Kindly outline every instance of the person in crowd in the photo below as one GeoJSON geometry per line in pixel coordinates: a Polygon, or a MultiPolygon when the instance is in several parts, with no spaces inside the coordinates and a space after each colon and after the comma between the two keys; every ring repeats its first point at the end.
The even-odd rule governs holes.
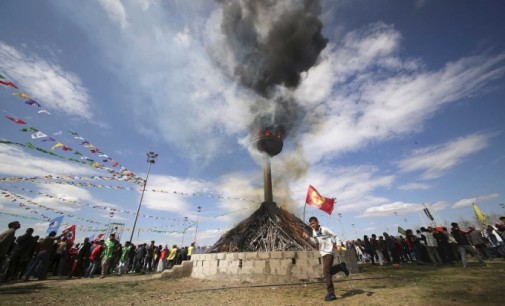
{"type": "Polygon", "coordinates": [[[314,216],[309,219],[310,226],[312,229],[312,236],[303,231],[303,238],[310,240],[313,245],[318,245],[322,257],[323,265],[323,273],[325,280],[327,293],[324,299],[326,301],[331,301],[336,299],[332,277],[335,274],[341,271],[345,273],[348,277],[349,272],[345,263],[343,262],[334,266],[333,263],[335,255],[335,247],[339,252],[341,248],[340,238],[329,229],[319,225],[319,220],[314,216]]]}
{"type": "Polygon", "coordinates": [[[464,231],[460,229],[458,223],[455,222],[451,223],[452,228],[451,229],[451,233],[457,243],[458,252],[459,252],[464,269],[467,268],[466,254],[469,253],[477,259],[481,265],[485,265],[485,263],[480,255],[471,245],[467,237],[468,234],[472,232],[472,230],[464,231]]]}
{"type": "Polygon", "coordinates": [[[153,270],[157,270],[158,265],[160,260],[160,255],[163,248],[162,244],[161,246],[160,244],[159,246],[155,248],[154,254],[153,265],[153,270]]]}
{"type": "Polygon", "coordinates": [[[443,265],[444,264],[454,264],[450,249],[448,236],[447,236],[443,233],[443,229],[440,227],[434,229],[432,233],[433,237],[436,239],[438,248],[438,252],[442,260],[443,265]]]}
{"type": "Polygon", "coordinates": [[[187,260],[191,260],[192,255],[194,250],[195,243],[194,242],[188,247],[187,252],[187,260]]]}
{"type": "Polygon", "coordinates": [[[363,243],[364,251],[370,258],[372,265],[375,265],[375,254],[372,248],[372,245],[367,235],[364,235],[363,239],[363,243]]]}
{"type": "Polygon", "coordinates": [[[119,244],[115,237],[116,236],[113,232],[105,242],[103,246],[102,256],[101,261],[101,274],[100,278],[105,278],[105,276],[109,273],[109,269],[114,252],[118,246],[119,244]]]}
{"type": "Polygon", "coordinates": [[[168,245],[165,245],[160,254],[160,259],[157,268],[157,272],[161,272],[165,270],[167,266],[167,259],[169,252],[168,245]]]}
{"type": "Polygon", "coordinates": [[[18,221],[13,221],[8,224],[8,229],[0,234],[0,269],[2,269],[7,258],[8,253],[11,248],[11,244],[14,242],[15,238],[15,233],[21,226],[20,222],[18,221]]]}
{"type": "Polygon", "coordinates": [[[400,246],[400,251],[401,261],[404,262],[413,262],[413,257],[412,259],[411,253],[410,246],[406,238],[401,235],[399,235],[398,239],[400,246]]]}
{"type": "Polygon", "coordinates": [[[144,261],[146,256],[146,246],[147,246],[144,242],[144,244],[139,245],[138,249],[136,250],[135,257],[134,271],[137,273],[141,273],[144,265],[144,261]]]}
{"type": "Polygon", "coordinates": [[[64,231],[61,235],[57,236],[55,231],[51,231],[48,236],[43,239],[39,244],[39,250],[37,254],[34,259],[28,267],[24,275],[23,281],[29,281],[30,276],[32,276],[32,272],[39,280],[43,280],[47,279],[47,273],[49,266],[49,262],[52,250],[54,246],[56,240],[64,236],[68,232],[64,231]]]}
{"type": "Polygon", "coordinates": [[[134,244],[130,242],[130,246],[131,246],[130,250],[128,254],[128,261],[129,263],[128,270],[130,273],[134,273],[135,271],[135,256],[137,249],[137,248],[134,244]]]}
{"type": "Polygon", "coordinates": [[[425,241],[426,245],[426,250],[429,258],[431,262],[435,265],[439,265],[443,264],[443,262],[438,252],[438,245],[437,241],[433,235],[432,232],[433,231],[432,227],[424,228],[426,227],[421,227],[420,229],[424,236],[425,241]]]}
{"type": "Polygon", "coordinates": [[[151,243],[147,246],[145,256],[144,265],[143,269],[144,273],[147,273],[152,271],[152,265],[154,257],[155,247],[156,249],[155,242],[156,241],[151,241],[151,243]]]}
{"type": "Polygon", "coordinates": [[[497,256],[498,257],[503,257],[505,260],[505,247],[503,239],[501,237],[493,226],[489,225],[488,225],[485,232],[485,236],[488,240],[490,244],[491,248],[491,249],[497,256]]]}
{"type": "Polygon", "coordinates": [[[364,263],[365,261],[362,247],[362,243],[361,239],[357,239],[356,243],[354,243],[354,247],[357,258],[357,260],[364,263]]]}
{"type": "Polygon", "coordinates": [[[176,264],[179,265],[183,262],[182,261],[186,260],[187,248],[188,247],[183,247],[179,249],[176,258],[176,264]]]}
{"type": "Polygon", "coordinates": [[[468,228],[472,231],[468,234],[468,237],[471,243],[477,250],[480,254],[483,259],[490,259],[492,258],[489,250],[486,244],[484,239],[483,234],[481,231],[477,231],[474,227],[470,227],[468,228]]]}
{"type": "Polygon", "coordinates": [[[389,234],[385,232],[383,234],[385,240],[385,244],[387,248],[387,250],[391,253],[392,261],[392,266],[397,268],[400,264],[400,253],[395,237],[389,236],[389,234]]]}
{"type": "Polygon", "coordinates": [[[372,233],[370,241],[372,248],[373,253],[378,256],[379,265],[384,265],[384,257],[378,240],[376,235],[372,233]]]}
{"type": "Polygon", "coordinates": [[[61,266],[63,265],[64,257],[66,256],[67,252],[67,244],[66,237],[62,237],[59,239],[57,239],[51,250],[50,263],[49,270],[53,276],[55,275],[59,275],[62,269],[61,266]]]}
{"type": "Polygon", "coordinates": [[[91,252],[89,258],[90,263],[86,271],[85,276],[86,277],[93,278],[95,274],[98,269],[101,269],[101,256],[103,249],[104,240],[99,240],[99,241],[95,243],[93,247],[91,248],[91,252]]]}
{"type": "Polygon", "coordinates": [[[174,244],[171,249],[169,255],[167,259],[168,263],[168,269],[172,269],[173,267],[176,263],[177,256],[178,250],[177,245],[174,244]]]}
{"type": "Polygon", "coordinates": [[[421,258],[422,258],[420,247],[420,239],[415,235],[411,229],[407,229],[406,232],[406,239],[409,246],[409,250],[412,258],[415,258],[417,264],[419,265],[423,265],[424,263],[421,258]]]}
{"type": "Polygon", "coordinates": [[[36,241],[32,235],[34,231],[33,228],[28,228],[25,233],[25,234],[20,236],[15,240],[15,244],[10,254],[10,260],[8,268],[5,275],[4,280],[7,281],[17,280],[21,267],[22,262],[27,261],[31,251],[36,241]]]}
{"type": "Polygon", "coordinates": [[[126,241],[124,246],[122,248],[122,253],[120,259],[120,263],[118,269],[118,274],[119,276],[123,274],[123,273],[127,274],[129,267],[129,255],[132,248],[130,241],[126,241]]]}
{"type": "Polygon", "coordinates": [[[380,247],[383,255],[384,261],[386,263],[391,263],[391,257],[385,241],[385,239],[383,236],[378,236],[379,246],[380,247]]]}
{"type": "Polygon", "coordinates": [[[68,276],[69,279],[75,276],[80,278],[80,277],[84,276],[84,274],[86,266],[86,262],[89,258],[91,251],[91,245],[87,236],[79,247],[74,257],[73,255],[74,261],[72,265],[72,268],[68,276]]]}

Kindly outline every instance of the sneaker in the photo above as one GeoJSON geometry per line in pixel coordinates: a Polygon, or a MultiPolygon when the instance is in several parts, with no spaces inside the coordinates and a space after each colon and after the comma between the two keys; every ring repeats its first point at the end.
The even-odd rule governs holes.
{"type": "Polygon", "coordinates": [[[337,299],[337,298],[334,293],[330,293],[326,295],[324,300],[327,301],[332,301],[337,299]]]}
{"type": "Polygon", "coordinates": [[[346,276],[349,276],[349,271],[345,262],[343,262],[339,265],[341,265],[341,271],[345,273],[346,276]]]}

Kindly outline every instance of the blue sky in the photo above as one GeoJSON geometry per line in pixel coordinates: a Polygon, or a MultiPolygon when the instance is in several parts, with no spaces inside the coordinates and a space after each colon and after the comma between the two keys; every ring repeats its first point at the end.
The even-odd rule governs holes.
{"type": "MultiPolygon", "coordinates": [[[[0,7],[0,75],[20,88],[0,86],[1,111],[0,136],[1,140],[33,145],[66,158],[60,158],[16,144],[0,144],[1,224],[19,219],[24,227],[34,227],[39,234],[44,234],[48,223],[42,219],[64,213],[63,223],[78,225],[77,239],[99,232],[109,222],[111,209],[117,210],[112,220],[131,228],[141,194],[139,184],[113,179],[103,167],[118,170],[122,166],[143,179],[147,173],[146,153],[151,149],[160,155],[150,172],[134,242],[153,240],[165,244],[181,244],[184,230],[185,244],[194,239],[198,217],[198,244],[212,245],[219,236],[255,211],[263,200],[261,157],[249,146],[249,127],[257,114],[251,109],[270,102],[239,81],[236,68],[250,69],[221,30],[225,15],[219,3],[211,1],[103,0],[79,1],[1,1],[0,7]],[[69,161],[66,157],[80,158],[75,151],[101,163],[102,169],[69,161]],[[33,127],[56,140],[44,142],[19,129],[33,127]],[[34,179],[6,183],[6,178],[40,178],[48,175],[79,177],[75,179],[34,179]],[[24,92],[42,106],[25,105],[25,100],[11,94],[24,92]],[[88,151],[96,147],[119,165],[114,168],[111,161],[88,151]],[[73,151],[50,150],[59,141],[73,151]],[[28,124],[18,125],[4,116],[20,118],[28,124]],[[84,148],[83,139],[94,146],[84,148]]],[[[290,97],[301,111],[294,129],[285,140],[283,152],[271,160],[275,201],[301,218],[308,185],[314,185],[322,195],[338,199],[332,216],[307,206],[307,217],[312,215],[347,239],[372,233],[395,232],[397,226],[414,228],[428,223],[421,211],[426,204],[440,223],[473,218],[472,201],[486,214],[505,215],[500,203],[505,203],[505,150],[504,121],[505,26],[502,15],[504,3],[492,1],[321,1],[322,35],[329,40],[312,67],[301,73],[298,87],[274,86],[275,95],[290,97]]],[[[260,13],[254,30],[265,36],[282,12],[298,9],[300,0],[285,0],[260,13]]]]}

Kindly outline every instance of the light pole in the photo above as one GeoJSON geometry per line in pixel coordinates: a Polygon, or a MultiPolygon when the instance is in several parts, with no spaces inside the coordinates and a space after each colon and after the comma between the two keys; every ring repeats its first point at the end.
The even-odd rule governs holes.
{"type": "Polygon", "coordinates": [[[151,165],[155,163],[156,159],[159,155],[151,151],[150,150],[147,154],[148,170],[146,177],[144,181],[143,188],[141,196],[135,217],[134,223],[131,231],[130,242],[132,242],[135,229],[138,217],[142,202],[145,190],[146,190],[146,186],[148,178],[150,173],[151,165]]]}
{"type": "Polygon", "coordinates": [[[185,226],[186,226],[186,222],[188,221],[188,217],[184,217],[183,232],[181,244],[181,249],[183,246],[183,245],[185,233],[187,229],[185,226]]]}
{"type": "Polygon", "coordinates": [[[199,215],[201,211],[201,206],[198,206],[197,209],[197,218],[195,231],[194,242],[194,243],[196,247],[196,242],[198,229],[199,215]]]}
{"type": "Polygon", "coordinates": [[[347,240],[342,221],[342,213],[338,213],[339,218],[339,222],[341,227],[342,237],[343,235],[344,240],[347,240]]]}
{"type": "Polygon", "coordinates": [[[109,214],[109,218],[110,217],[108,222],[106,234],[107,236],[105,237],[111,236],[109,235],[113,232],[110,229],[111,220],[114,215],[114,213],[112,210],[109,214]]]}

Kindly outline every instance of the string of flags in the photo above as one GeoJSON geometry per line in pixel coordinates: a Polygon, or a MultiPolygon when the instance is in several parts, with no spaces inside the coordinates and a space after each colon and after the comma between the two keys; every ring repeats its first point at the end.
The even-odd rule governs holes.
{"type": "Polygon", "coordinates": [[[47,221],[47,219],[43,218],[36,218],[23,215],[15,214],[11,213],[3,212],[0,211],[0,215],[1,214],[12,216],[18,218],[28,219],[32,220],[41,221],[47,221]]]}
{"type": "MultiPolygon", "coordinates": [[[[63,202],[81,205],[95,209],[106,210],[116,213],[125,213],[135,215],[135,212],[119,208],[109,207],[107,206],[84,203],[74,200],[70,200],[63,198],[51,195],[46,194],[38,191],[34,191],[27,188],[21,187],[22,186],[8,185],[11,187],[28,192],[38,194],[44,196],[48,198],[56,199],[63,202]]],[[[151,218],[157,220],[181,221],[181,219],[161,217],[159,216],[152,216],[143,214],[139,214],[139,217],[151,218]]],[[[10,192],[8,189],[0,188],[2,190],[10,192]]]]}
{"type": "MultiPolygon", "coordinates": [[[[58,200],[64,202],[89,207],[94,209],[107,210],[116,213],[125,213],[133,215],[136,215],[136,212],[124,209],[99,205],[92,204],[80,202],[75,200],[71,200],[51,195],[46,194],[41,192],[32,190],[21,186],[12,185],[8,184],[10,187],[27,192],[37,194],[49,198],[58,200]]],[[[169,218],[165,217],[148,215],[139,213],[139,217],[148,218],[157,220],[161,220],[181,222],[183,219],[175,218],[169,218]]],[[[216,218],[242,211],[249,208],[247,207],[242,209],[213,216],[208,218],[216,218]]],[[[8,190],[0,187],[0,190],[3,190],[7,192],[12,192],[8,190]]],[[[30,201],[34,203],[36,202],[30,201]]]]}
{"type": "MultiPolygon", "coordinates": [[[[90,179],[98,179],[110,181],[115,180],[115,178],[94,176],[94,177],[65,176],[54,176],[49,175],[41,177],[34,177],[24,178],[18,177],[4,178],[0,178],[0,182],[25,182],[39,184],[48,184],[71,185],[81,187],[89,187],[119,190],[136,191],[141,192],[143,188],[137,188],[121,186],[113,186],[83,182],[61,181],[48,181],[46,180],[59,179],[78,179],[83,180],[90,179]]],[[[159,189],[146,189],[147,192],[172,194],[174,195],[190,197],[202,197],[213,198],[223,200],[243,201],[253,203],[257,203],[257,200],[235,197],[227,197],[210,193],[189,193],[178,191],[171,191],[159,189]]]]}
{"type": "Polygon", "coordinates": [[[120,172],[106,167],[103,167],[100,163],[96,163],[94,160],[88,159],[85,157],[78,159],[71,157],[66,157],[36,146],[30,142],[22,143],[8,140],[4,139],[0,139],[0,144],[17,145],[26,148],[31,149],[56,157],[74,162],[82,165],[86,165],[90,166],[94,168],[99,168],[105,170],[110,173],[117,177],[117,180],[125,181],[137,184],[144,180],[140,179],[140,180],[135,177],[132,177],[132,173],[126,169],[121,170],[120,172]]]}
{"type": "MultiPolygon", "coordinates": [[[[128,170],[117,161],[113,159],[88,140],[84,138],[78,133],[74,131],[67,131],[75,140],[80,141],[80,146],[99,157],[94,159],[86,156],[80,152],[57,140],[40,130],[34,127],[20,129],[21,132],[27,132],[31,133],[31,138],[44,142],[55,142],[57,143],[51,146],[51,151],[54,151],[59,148],[63,151],[74,151],[74,154],[80,156],[80,159],[91,166],[96,168],[103,169],[115,175],[128,176],[129,181],[140,184],[143,183],[143,179],[137,176],[132,172],[128,170]],[[117,172],[103,164],[108,162],[112,168],[120,167],[121,171],[117,172]]],[[[44,113],[48,115],[51,115],[47,109],[43,108],[41,104],[26,93],[17,91],[12,93],[12,95],[25,100],[25,105],[41,109],[37,113],[44,113]]],[[[26,121],[12,114],[2,111],[7,113],[6,118],[17,124],[26,125],[26,121]]],[[[0,79],[0,84],[16,89],[20,91],[19,87],[12,82],[6,80],[3,76],[0,79]]]]}
{"type": "Polygon", "coordinates": [[[27,182],[39,180],[99,180],[110,181],[121,180],[117,177],[113,176],[79,176],[57,175],[47,175],[45,176],[23,177],[8,177],[0,178],[0,181],[9,182],[27,182]]]}
{"type": "MultiPolygon", "coordinates": [[[[69,214],[65,214],[65,212],[52,208],[45,206],[30,200],[20,195],[14,193],[6,189],[0,188],[0,190],[4,190],[0,193],[6,198],[12,198],[11,202],[17,203],[18,205],[26,210],[32,210],[32,209],[25,204],[26,203],[30,205],[38,207],[47,210],[45,211],[50,211],[56,214],[65,215],[68,217],[73,218],[90,223],[103,225],[103,223],[81,217],[76,216],[69,214]]],[[[50,220],[50,218],[37,212],[37,211],[33,210],[33,214],[34,213],[41,215],[45,220],[50,220]]]]}

